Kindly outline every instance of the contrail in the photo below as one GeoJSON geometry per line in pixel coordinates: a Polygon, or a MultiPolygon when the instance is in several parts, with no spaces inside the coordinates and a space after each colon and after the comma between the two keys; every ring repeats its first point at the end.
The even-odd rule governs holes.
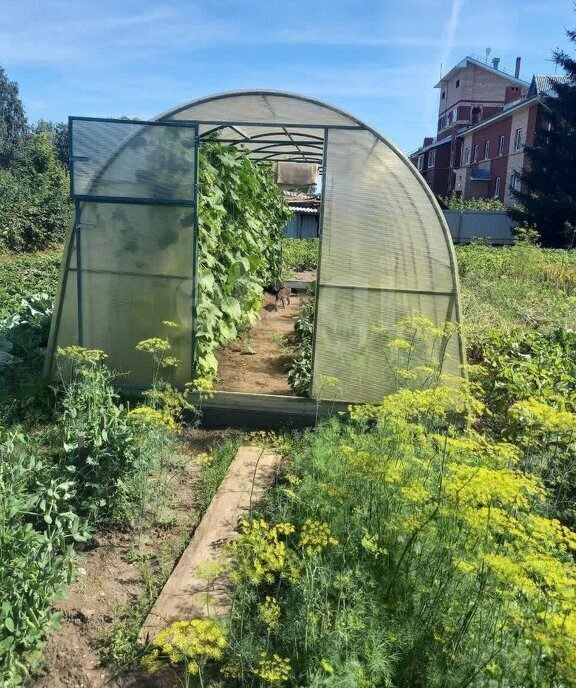
{"type": "Polygon", "coordinates": [[[444,45],[444,49],[442,55],[442,64],[447,66],[450,55],[452,51],[461,12],[464,4],[464,0],[452,0],[450,16],[446,29],[445,36],[443,41],[444,45]]]}

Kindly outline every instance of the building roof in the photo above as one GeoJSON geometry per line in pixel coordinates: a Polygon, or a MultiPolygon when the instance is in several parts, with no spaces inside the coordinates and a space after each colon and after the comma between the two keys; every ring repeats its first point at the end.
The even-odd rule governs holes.
{"type": "Polygon", "coordinates": [[[319,207],[321,200],[319,195],[313,195],[301,194],[290,192],[284,192],[284,201],[289,205],[292,210],[299,212],[304,208],[307,209],[315,209],[319,207]]]}
{"type": "Polygon", "coordinates": [[[424,153],[430,150],[438,147],[444,144],[452,142],[452,134],[446,137],[439,140],[435,140],[430,144],[423,146],[412,153],[408,156],[411,157],[424,153]]]}
{"type": "Polygon", "coordinates": [[[467,56],[460,62],[450,70],[447,74],[443,76],[435,86],[435,88],[440,88],[443,83],[450,80],[460,71],[466,68],[469,64],[473,64],[518,84],[525,86],[528,86],[528,82],[523,79],[517,78],[513,74],[502,68],[497,69],[482,61],[481,60],[471,56],[467,56]]]}
{"type": "Polygon", "coordinates": [[[513,103],[511,107],[507,108],[496,114],[471,127],[467,127],[459,132],[459,136],[465,137],[469,134],[479,130],[494,123],[494,122],[504,118],[524,107],[538,101],[538,96],[534,96],[529,98],[524,98],[513,103]]]}
{"type": "Polygon", "coordinates": [[[541,94],[546,94],[552,91],[554,83],[560,83],[564,84],[570,82],[570,78],[565,75],[556,75],[534,74],[528,92],[528,96],[540,95],[541,94]]]}

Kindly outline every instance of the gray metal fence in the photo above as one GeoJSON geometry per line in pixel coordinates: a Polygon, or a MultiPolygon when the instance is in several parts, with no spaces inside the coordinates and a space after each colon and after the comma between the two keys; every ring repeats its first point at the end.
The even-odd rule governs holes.
{"type": "Polygon", "coordinates": [[[469,243],[480,239],[490,244],[512,244],[514,239],[513,229],[517,224],[505,212],[491,211],[466,211],[444,210],[444,214],[453,239],[454,243],[469,243]]]}

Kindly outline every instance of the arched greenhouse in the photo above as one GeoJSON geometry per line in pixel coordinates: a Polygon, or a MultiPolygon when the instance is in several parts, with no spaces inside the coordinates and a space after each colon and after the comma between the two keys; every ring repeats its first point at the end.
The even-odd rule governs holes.
{"type": "MultiPolygon", "coordinates": [[[[214,282],[198,257],[210,252],[209,205],[198,200],[210,181],[199,173],[204,147],[215,146],[238,152],[259,166],[285,162],[319,166],[321,183],[320,244],[316,281],[310,398],[351,402],[378,402],[395,387],[389,343],[402,335],[397,326],[412,313],[419,312],[437,326],[460,321],[458,281],[453,248],[444,217],[426,184],[405,156],[383,136],[354,117],[324,103],[305,97],[273,91],[239,91],[207,97],[170,110],[150,122],[88,118],[70,118],[72,192],[76,213],[64,257],[47,359],[47,370],[53,370],[57,348],[74,344],[104,350],[121,386],[141,387],[150,384],[150,362],[134,348],[139,341],[158,335],[164,320],[179,324],[172,334],[175,384],[184,385],[198,375],[199,355],[205,335],[202,293],[209,304],[214,282]]],[[[460,375],[465,353],[460,335],[453,334],[427,352],[442,359],[445,372],[460,375]]],[[[248,274],[256,263],[252,259],[240,261],[226,284],[239,292],[232,278],[248,274]]],[[[239,299],[233,295],[219,299],[233,310],[239,299]]]]}

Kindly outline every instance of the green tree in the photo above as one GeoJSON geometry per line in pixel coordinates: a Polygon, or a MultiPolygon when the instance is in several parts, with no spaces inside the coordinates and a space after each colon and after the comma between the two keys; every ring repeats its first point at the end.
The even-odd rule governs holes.
{"type": "MultiPolygon", "coordinates": [[[[555,62],[565,70],[568,81],[553,81],[551,94],[543,97],[544,116],[550,127],[537,130],[533,146],[526,146],[525,151],[530,164],[528,169],[521,173],[522,189],[512,192],[520,207],[510,209],[509,214],[515,219],[536,227],[544,245],[556,247],[572,243],[576,228],[576,125],[576,61],[563,51],[556,51],[554,55],[555,62]]],[[[576,31],[567,31],[570,40],[576,43],[576,31]]]]}
{"type": "Polygon", "coordinates": [[[66,169],[69,169],[68,133],[68,124],[65,122],[53,122],[41,119],[34,125],[32,130],[36,133],[46,132],[52,141],[55,147],[58,160],[66,169]]]}
{"type": "Polygon", "coordinates": [[[17,155],[27,129],[27,122],[22,102],[19,97],[19,91],[17,83],[9,80],[4,68],[0,66],[0,169],[6,169],[10,167],[17,155]]]}
{"type": "Polygon", "coordinates": [[[68,174],[57,158],[56,151],[48,132],[31,133],[22,143],[18,156],[14,161],[10,170],[0,170],[0,249],[15,251],[33,251],[58,244],[63,240],[72,210],[69,195],[68,174]]]}

